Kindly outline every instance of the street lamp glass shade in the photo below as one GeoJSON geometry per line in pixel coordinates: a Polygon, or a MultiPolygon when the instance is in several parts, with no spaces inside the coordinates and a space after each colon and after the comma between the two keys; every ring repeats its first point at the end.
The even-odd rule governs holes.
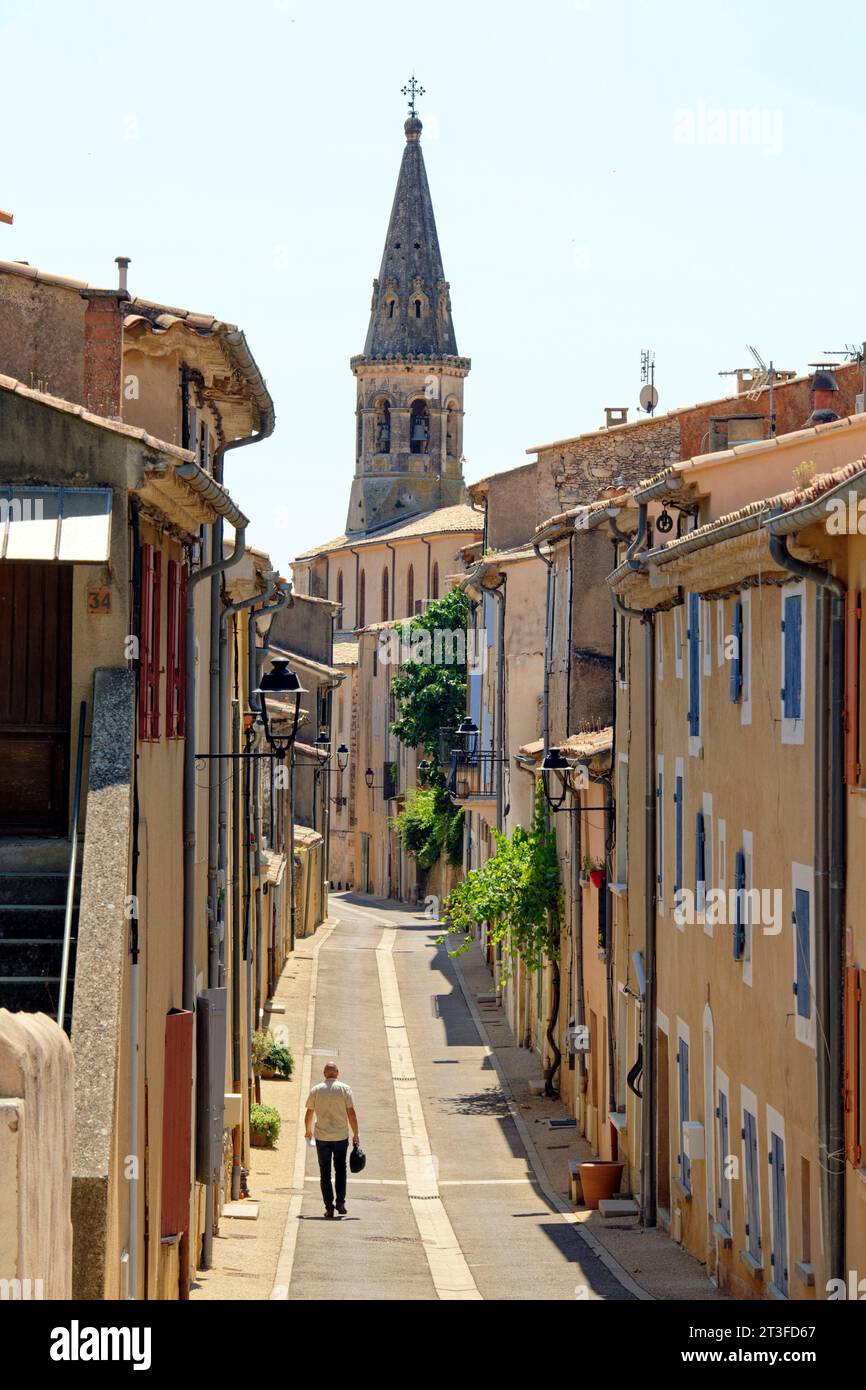
{"type": "Polygon", "coordinates": [[[478,747],[478,727],[468,716],[457,730],[458,748],[465,757],[472,758],[476,755],[478,747]]]}
{"type": "Polygon", "coordinates": [[[342,772],[346,770],[349,760],[349,750],[345,744],[340,744],[337,749],[337,766],[339,771],[342,772]]]}
{"type": "Polygon", "coordinates": [[[374,773],[373,769],[368,767],[365,772],[365,781],[368,788],[372,788],[374,780],[374,773]]]}
{"type": "Polygon", "coordinates": [[[553,810],[560,809],[565,799],[568,782],[569,764],[559,748],[555,747],[549,749],[543,760],[541,767],[542,782],[545,798],[549,807],[553,810]]]}
{"type": "Polygon", "coordinates": [[[425,784],[430,774],[430,763],[425,759],[420,762],[417,766],[417,775],[420,782],[425,784]]]}
{"type": "Polygon", "coordinates": [[[327,762],[330,751],[330,737],[326,731],[322,730],[315,740],[315,746],[320,762],[327,762]]]}
{"type": "Polygon", "coordinates": [[[252,693],[261,699],[261,712],[268,744],[279,757],[284,757],[290,745],[294,742],[299,724],[301,697],[308,693],[301,685],[297,676],[289,667],[288,658],[278,657],[273,659],[271,669],[263,674],[258,688],[252,693]],[[272,734],[267,696],[276,696],[294,700],[291,734],[272,734]]]}

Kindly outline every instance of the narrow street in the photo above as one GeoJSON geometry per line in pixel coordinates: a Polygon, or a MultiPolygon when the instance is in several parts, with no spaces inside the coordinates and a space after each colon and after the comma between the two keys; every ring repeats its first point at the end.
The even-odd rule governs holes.
{"type": "MultiPolygon", "coordinates": [[[[637,1295],[615,1277],[543,1191],[490,1055],[446,950],[436,943],[442,928],[395,906],[362,906],[335,895],[330,917],[339,919],[318,950],[313,1045],[307,1064],[315,1082],[326,1059],[334,1055],[354,1093],[367,1165],[361,1179],[349,1179],[348,1216],[338,1223],[324,1221],[314,1152],[302,1147],[299,1154],[305,1170],[302,1198],[297,1190],[289,1211],[273,1296],[294,1299],[630,1299],[637,1295]]],[[[295,1158],[281,1145],[287,1165],[295,1158]]]]}

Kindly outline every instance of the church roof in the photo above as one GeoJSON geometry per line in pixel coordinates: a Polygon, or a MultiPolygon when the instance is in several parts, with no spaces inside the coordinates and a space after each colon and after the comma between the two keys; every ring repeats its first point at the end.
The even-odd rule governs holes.
{"type": "Polygon", "coordinates": [[[466,504],[459,504],[416,515],[399,524],[392,525],[375,532],[344,534],[309,550],[298,556],[296,560],[308,560],[323,554],[349,547],[364,548],[383,543],[447,533],[483,533],[484,513],[466,504]]]}
{"type": "Polygon", "coordinates": [[[436,356],[457,356],[448,285],[445,279],[431,197],[420,142],[422,122],[413,114],[405,123],[406,140],[379,275],[374,285],[371,315],[364,351],[364,358],[382,358],[389,354],[422,354],[436,356]],[[420,298],[422,308],[416,313],[415,302],[420,298]]]}

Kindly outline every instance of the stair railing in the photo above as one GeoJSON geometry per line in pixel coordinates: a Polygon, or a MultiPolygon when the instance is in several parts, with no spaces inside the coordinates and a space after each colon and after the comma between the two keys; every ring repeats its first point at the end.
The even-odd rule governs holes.
{"type": "Polygon", "coordinates": [[[65,1009],[68,980],[78,849],[78,830],[81,794],[87,702],[81,701],[79,709],[78,737],[72,818],[71,841],[65,912],[61,971],[58,1001],[57,1022],[60,1027],[64,1026],[65,1009]]]}

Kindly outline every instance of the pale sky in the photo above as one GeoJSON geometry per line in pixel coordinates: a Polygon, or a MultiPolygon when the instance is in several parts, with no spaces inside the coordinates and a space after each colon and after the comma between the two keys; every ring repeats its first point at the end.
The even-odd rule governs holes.
{"type": "Polygon", "coordinates": [[[253,521],[249,538],[285,570],[294,554],[343,531],[354,460],[354,383],[347,361],[361,351],[403,144],[404,84],[414,68],[427,93],[419,102],[425,153],[460,351],[474,360],[466,388],[467,480],[525,462],[525,448],[599,426],[605,405],[637,406],[641,348],[654,348],[661,410],[720,395],[731,383],[717,372],[750,363],[748,343],[781,368],[798,368],[866,335],[860,300],[864,202],[866,10],[852,0],[544,0],[440,0],[435,6],[377,0],[304,4],[297,0],[153,0],[135,5],[114,0],[0,0],[0,108],[5,133],[0,206],[15,213],[14,227],[0,226],[0,255],[100,284],[115,284],[114,256],[129,255],[131,293],[215,315],[242,327],[276,401],[275,437],[228,464],[228,487],[253,521]]]}

